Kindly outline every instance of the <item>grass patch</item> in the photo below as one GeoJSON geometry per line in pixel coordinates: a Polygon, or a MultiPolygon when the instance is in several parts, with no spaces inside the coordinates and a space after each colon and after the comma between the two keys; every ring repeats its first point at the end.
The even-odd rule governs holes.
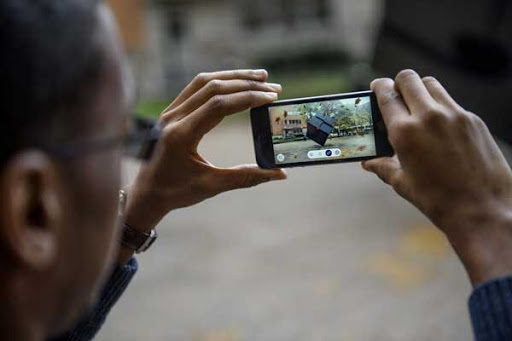
{"type": "Polygon", "coordinates": [[[325,73],[310,74],[306,73],[288,74],[284,75],[278,74],[272,74],[269,81],[281,84],[283,87],[283,92],[280,96],[280,99],[286,99],[324,95],[350,91],[351,83],[343,73],[333,72],[335,73],[325,73]]]}
{"type": "Polygon", "coordinates": [[[136,108],[136,112],[139,117],[156,119],[169,104],[172,100],[142,100],[137,103],[136,108]]]}

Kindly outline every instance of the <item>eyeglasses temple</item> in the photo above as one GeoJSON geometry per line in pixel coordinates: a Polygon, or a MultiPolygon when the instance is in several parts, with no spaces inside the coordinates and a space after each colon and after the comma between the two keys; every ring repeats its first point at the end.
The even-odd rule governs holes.
{"type": "Polygon", "coordinates": [[[138,158],[144,160],[150,160],[153,155],[162,132],[162,128],[160,123],[156,123],[149,131],[140,150],[138,154],[138,158]]]}

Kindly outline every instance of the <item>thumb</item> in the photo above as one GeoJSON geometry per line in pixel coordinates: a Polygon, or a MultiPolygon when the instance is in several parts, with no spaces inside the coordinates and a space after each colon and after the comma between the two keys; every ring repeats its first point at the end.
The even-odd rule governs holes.
{"type": "Polygon", "coordinates": [[[384,182],[394,187],[398,186],[398,182],[403,174],[400,162],[396,156],[391,157],[387,157],[369,160],[362,163],[363,168],[367,171],[371,172],[375,174],[384,182]]]}
{"type": "Polygon", "coordinates": [[[231,168],[223,169],[219,169],[218,178],[219,176],[218,186],[219,184],[218,193],[236,189],[253,187],[263,183],[279,180],[283,180],[287,179],[287,173],[282,169],[278,169],[268,170],[259,168],[257,165],[242,165],[231,168]]]}

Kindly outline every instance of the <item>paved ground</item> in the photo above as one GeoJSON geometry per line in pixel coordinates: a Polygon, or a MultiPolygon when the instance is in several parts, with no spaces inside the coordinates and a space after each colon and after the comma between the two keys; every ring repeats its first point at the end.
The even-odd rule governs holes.
{"type": "MultiPolygon", "coordinates": [[[[371,156],[376,154],[375,142],[375,138],[373,134],[368,134],[364,136],[352,136],[331,138],[327,140],[325,145],[321,146],[311,140],[288,142],[274,145],[274,152],[276,156],[280,154],[285,155],[284,163],[311,161],[308,157],[308,152],[312,150],[340,149],[340,158],[355,157],[371,156]]],[[[330,158],[338,158],[334,156],[330,158]]]]}
{"type": "MultiPolygon", "coordinates": [[[[172,213],[159,227],[160,238],[151,251],[139,257],[140,272],[112,313],[98,339],[102,340],[281,341],[380,340],[471,340],[466,304],[470,288],[461,266],[440,234],[419,214],[373,176],[362,172],[358,163],[290,170],[288,181],[220,196],[197,206],[172,213]]],[[[250,130],[246,123],[226,124],[207,138],[203,153],[215,163],[226,166],[254,161],[250,130]]],[[[134,166],[128,163],[126,167],[128,176],[134,172],[134,166]]]]}

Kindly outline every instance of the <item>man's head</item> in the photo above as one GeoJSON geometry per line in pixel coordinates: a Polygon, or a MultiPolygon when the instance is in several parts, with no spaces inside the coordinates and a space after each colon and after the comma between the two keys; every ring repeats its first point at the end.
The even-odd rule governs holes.
{"type": "Polygon", "coordinates": [[[96,150],[84,147],[98,141],[123,135],[126,124],[126,100],[122,83],[121,56],[116,29],[109,11],[99,0],[1,0],[0,5],[0,212],[0,299],[3,303],[0,312],[0,330],[6,324],[20,332],[43,335],[69,326],[90,303],[114,253],[117,192],[120,186],[120,171],[121,147],[96,150]],[[53,151],[64,148],[67,152],[63,155],[53,151]]]}

